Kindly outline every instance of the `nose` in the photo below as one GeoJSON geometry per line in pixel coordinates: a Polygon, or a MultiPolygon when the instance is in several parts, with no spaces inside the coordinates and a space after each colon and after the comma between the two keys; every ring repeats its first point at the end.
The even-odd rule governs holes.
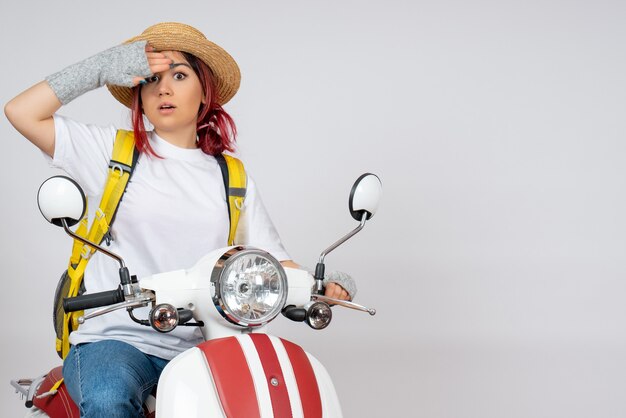
{"type": "Polygon", "coordinates": [[[169,96],[172,94],[172,90],[170,85],[169,82],[165,76],[163,79],[159,80],[158,89],[158,93],[160,97],[163,96],[169,96]]]}

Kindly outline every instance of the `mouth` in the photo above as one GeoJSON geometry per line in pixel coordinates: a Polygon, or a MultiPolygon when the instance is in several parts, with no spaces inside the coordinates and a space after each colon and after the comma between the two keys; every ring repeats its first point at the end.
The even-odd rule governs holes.
{"type": "Polygon", "coordinates": [[[176,108],[176,106],[170,103],[163,103],[158,107],[158,111],[161,113],[169,113],[173,112],[176,108]]]}

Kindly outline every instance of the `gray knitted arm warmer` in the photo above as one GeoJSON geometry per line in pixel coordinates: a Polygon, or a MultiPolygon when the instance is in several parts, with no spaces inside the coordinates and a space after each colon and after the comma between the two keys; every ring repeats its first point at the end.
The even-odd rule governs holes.
{"type": "Polygon", "coordinates": [[[323,282],[324,286],[326,286],[330,283],[335,283],[339,285],[345,289],[348,293],[350,297],[350,300],[353,300],[356,295],[357,289],[356,283],[352,277],[346,273],[338,271],[334,271],[329,274],[325,278],[323,282]]]}
{"type": "Polygon", "coordinates": [[[70,66],[45,78],[46,80],[62,104],[66,104],[82,94],[107,84],[117,85],[129,87],[133,86],[133,78],[137,76],[146,77],[151,74],[145,52],[146,41],[140,41],[116,46],[70,66]]]}

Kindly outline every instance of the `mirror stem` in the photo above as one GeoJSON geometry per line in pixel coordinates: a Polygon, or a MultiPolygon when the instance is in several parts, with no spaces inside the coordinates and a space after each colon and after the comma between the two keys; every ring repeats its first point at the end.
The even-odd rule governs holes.
{"type": "Polygon", "coordinates": [[[123,291],[125,296],[133,296],[134,292],[132,283],[132,279],[128,270],[122,258],[118,255],[110,251],[109,251],[98,245],[89,241],[70,230],[65,219],[61,217],[60,221],[66,233],[75,239],[96,250],[101,252],[110,257],[118,261],[120,265],[119,273],[123,291]]]}
{"type": "Polygon", "coordinates": [[[103,248],[96,244],[89,241],[70,230],[65,219],[61,219],[61,222],[66,233],[75,239],[81,242],[98,251],[100,251],[112,258],[118,261],[120,268],[126,268],[123,259],[119,256],[103,248]]]}
{"type": "Polygon", "coordinates": [[[315,270],[316,290],[317,294],[323,294],[323,282],[325,270],[324,261],[326,255],[332,251],[352,237],[362,229],[367,221],[368,215],[368,211],[364,211],[361,218],[360,225],[336,242],[329,247],[321,253],[315,270]]]}
{"type": "Polygon", "coordinates": [[[329,247],[321,253],[318,264],[323,264],[325,256],[332,251],[345,242],[361,230],[364,226],[367,220],[368,213],[364,211],[361,220],[360,225],[329,247]]]}

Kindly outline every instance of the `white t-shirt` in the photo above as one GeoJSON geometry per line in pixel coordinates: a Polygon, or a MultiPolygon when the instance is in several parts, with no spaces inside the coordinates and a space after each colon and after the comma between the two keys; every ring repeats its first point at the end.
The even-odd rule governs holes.
{"type": "MultiPolygon", "coordinates": [[[[117,212],[111,231],[113,240],[107,249],[122,256],[130,272],[140,278],[148,275],[191,267],[207,252],[227,245],[229,219],[221,170],[215,158],[197,149],[177,148],[150,131],[148,138],[154,150],[163,159],[141,154],[117,212]]],[[[86,193],[92,210],[97,207],[106,179],[117,128],[112,126],[104,127],[83,124],[55,114],[55,150],[51,165],[61,169],[78,182],[86,193]]],[[[170,333],[162,334],[133,322],[124,309],[88,320],[70,335],[70,343],[75,344],[110,339],[125,341],[146,353],[168,359],[201,342],[201,334],[196,327],[179,327],[170,333]]],[[[286,260],[290,258],[286,252],[261,200],[253,180],[248,176],[247,192],[237,232],[237,243],[251,245],[266,250],[279,260],[286,260]]],[[[118,262],[96,251],[87,267],[84,280],[87,293],[111,290],[119,285],[118,262]]],[[[147,319],[148,308],[135,309],[135,317],[147,319]]]]}

